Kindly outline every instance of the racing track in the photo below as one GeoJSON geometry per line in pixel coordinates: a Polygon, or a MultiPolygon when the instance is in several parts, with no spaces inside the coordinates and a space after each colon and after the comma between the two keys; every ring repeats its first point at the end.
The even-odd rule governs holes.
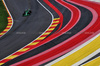
{"type": "MultiPolygon", "coordinates": [[[[9,56],[0,61],[0,63],[1,65],[4,64],[6,62],[14,58],[13,56],[15,56],[16,53],[17,56],[19,55],[22,54],[30,50],[30,49],[32,49],[32,46],[34,46],[34,44],[36,44],[37,40],[39,43],[40,39],[42,39],[44,37],[47,38],[45,36],[47,36],[48,35],[48,33],[51,33],[51,31],[54,31],[55,28],[57,23],[58,24],[58,21],[59,19],[56,19],[56,18],[58,18],[57,14],[56,13],[54,13],[54,11],[53,11],[53,15],[51,14],[51,12],[43,6],[44,9],[46,9],[52,16],[54,15],[55,18],[52,23],[51,26],[49,26],[49,28],[45,32],[43,35],[40,36],[40,38],[38,38],[35,41],[32,41],[32,43],[30,43],[23,48],[19,50],[17,52],[15,52],[15,54],[13,53],[12,55],[9,56]],[[51,30],[53,28],[53,30],[51,30]],[[28,50],[26,50],[28,48],[28,50]],[[13,58],[10,57],[13,57],[13,58]],[[10,58],[10,59],[7,59],[10,58]],[[57,20],[55,21],[55,20],[57,20]],[[35,42],[33,43],[33,42],[35,42]],[[55,16],[56,15],[56,16],[55,16]],[[56,21],[57,21],[57,22],[56,21]],[[30,46],[29,46],[30,45],[30,46]],[[25,49],[25,50],[24,50],[25,49]],[[23,50],[24,50],[24,51],[23,50]],[[14,54],[14,55],[13,54],[14,54]]],[[[62,17],[61,13],[60,15],[62,17]]],[[[41,4],[40,4],[41,5],[41,4]]],[[[61,22],[61,21],[60,21],[61,22]]],[[[52,32],[53,33],[53,32],[52,32]]]]}
{"type": "MultiPolygon", "coordinates": [[[[88,9],[83,8],[84,11],[84,9],[88,11],[87,12],[91,13],[87,10],[88,9]]],[[[25,56],[26,58],[25,53],[23,57],[25,56]]],[[[21,57],[19,57],[21,60],[22,55],[21,57]]],[[[80,9],[81,11],[82,6],[80,9]]],[[[19,59],[14,59],[17,60],[19,59]]],[[[89,20],[88,22],[90,22],[89,20]]],[[[84,26],[86,26],[85,24],[84,26]]],[[[48,43],[48,45],[49,45],[49,44],[48,43]]],[[[50,43],[50,45],[51,45],[51,44],[50,43]]],[[[31,53],[31,52],[30,51],[30,53],[31,53]]],[[[26,54],[27,54],[27,53],[26,52],[26,54]]]]}
{"type": "MultiPolygon", "coordinates": [[[[60,12],[54,9],[60,16],[60,19],[62,19],[60,22],[62,22],[63,19],[62,18],[62,16],[60,12]]],[[[69,15],[70,17],[70,15],[69,11],[67,9],[67,12],[65,10],[65,14],[66,13],[69,13],[68,17],[69,15]]],[[[6,59],[2,60],[1,63],[2,63],[6,62],[4,61],[6,60],[7,63],[7,59],[6,59]]],[[[67,18],[66,22],[69,21],[69,18],[67,18]]],[[[14,55],[19,53],[20,52],[16,52],[14,55]]],[[[55,13],[53,13],[55,11],[52,12],[54,15],[55,17],[55,13]]],[[[28,47],[27,45],[26,48],[28,47]]],[[[51,10],[51,9],[50,8],[50,10],[51,10]]],[[[64,13],[63,12],[63,14],[64,14],[64,13]]],[[[57,15],[56,14],[56,16],[57,16],[57,15]]],[[[31,48],[32,50],[32,47],[31,48]]],[[[10,56],[11,56],[11,55],[10,54],[10,56]]],[[[13,59],[13,58],[12,57],[12,59],[13,59]]]]}
{"type": "Polygon", "coordinates": [[[31,4],[32,14],[30,16],[26,17],[22,17],[22,15],[24,11],[24,10],[28,8],[27,0],[24,1],[24,2],[21,0],[20,1],[16,0],[5,0],[6,3],[11,13],[14,20],[13,28],[4,36],[0,38],[0,59],[2,59],[7,56],[19,49],[26,45],[35,39],[40,35],[39,32],[44,32],[48,27],[51,23],[52,22],[52,18],[51,14],[47,11],[41,6],[40,5],[37,1],[33,0],[32,0],[31,4]],[[22,3],[24,4],[21,4],[22,3]],[[43,17],[45,18],[42,18],[43,17]]]}
{"type": "MultiPolygon", "coordinates": [[[[87,31],[84,32],[88,32],[88,31],[91,31],[92,32],[92,31],[95,32],[98,31],[100,29],[99,27],[100,24],[99,24],[99,19],[100,19],[100,17],[98,17],[98,15],[100,15],[98,6],[100,6],[100,5],[94,4],[95,3],[85,2],[85,1],[75,1],[75,2],[78,2],[78,3],[84,4],[86,5],[89,6],[89,7],[84,6],[85,7],[91,10],[93,14],[95,13],[95,15],[92,17],[97,16],[97,20],[95,19],[95,20],[92,20],[92,22],[91,22],[92,24],[89,24],[92,25],[89,29],[88,28],[84,30],[87,30],[87,31]],[[93,9],[95,9],[98,15],[96,15],[95,11],[93,9]],[[95,6],[91,6],[91,5],[89,5],[89,3],[95,6]],[[90,7],[93,8],[93,9],[91,9],[89,8],[90,7]],[[93,24],[94,21],[95,23],[93,24]],[[95,20],[97,21],[95,22],[95,20]],[[95,8],[96,7],[96,8],[95,8]],[[94,12],[93,11],[94,11],[94,12]],[[93,24],[93,25],[92,24],[93,24]],[[88,29],[88,30],[87,29],[88,29]]],[[[80,40],[83,40],[85,38],[91,35],[92,34],[86,35],[86,34],[82,34],[78,36],[78,41],[81,36],[83,39],[80,39],[80,40]],[[84,37],[84,38],[83,38],[84,37]]],[[[38,59],[35,58],[33,57],[33,59],[32,58],[30,59],[31,61],[34,60],[34,61],[38,61],[38,59],[41,59],[38,57],[38,59]],[[31,59],[32,59],[32,60],[31,59]]],[[[56,52],[60,50],[59,50],[56,48],[57,51],[56,52]]],[[[77,39],[73,39],[77,41],[77,39]]],[[[64,48],[65,47],[65,45],[62,48],[64,48]]],[[[53,49],[53,53],[55,53],[53,49]]],[[[62,49],[59,47],[59,49],[62,49]]],[[[41,56],[44,59],[43,56],[41,56]]],[[[33,65],[33,62],[32,65],[33,65]]],[[[74,0],[73,0],[74,1],[74,0]]],[[[83,6],[83,5],[82,5],[83,6]]],[[[94,19],[94,18],[93,18],[94,19]]],[[[46,54],[45,54],[46,55],[46,54]]],[[[50,55],[50,54],[49,54],[50,55]]],[[[48,55],[47,55],[48,56],[48,55]]],[[[45,56],[46,57],[46,56],[45,56]]],[[[29,61],[30,62],[30,61],[29,61]]],[[[27,62],[28,63],[28,62],[27,62]]],[[[31,65],[31,64],[30,65],[31,65]]]]}
{"type": "MultiPolygon", "coordinates": [[[[58,50],[54,52],[54,49],[53,51],[54,53],[58,51],[58,50]]],[[[63,49],[65,45],[61,48],[63,49]]],[[[58,48],[60,49],[60,47],[58,48]]],[[[56,47],[56,49],[57,49],[57,48],[56,47]]],[[[50,51],[50,50],[49,49],[49,51],[50,51]]],[[[59,50],[59,51],[60,51],[61,50],[59,50]]],[[[69,50],[68,49],[68,51],[69,51],[69,50]]]]}

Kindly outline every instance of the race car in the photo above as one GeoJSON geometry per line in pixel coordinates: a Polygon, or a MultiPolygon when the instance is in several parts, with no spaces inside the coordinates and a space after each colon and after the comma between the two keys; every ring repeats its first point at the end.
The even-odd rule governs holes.
{"type": "Polygon", "coordinates": [[[30,9],[26,9],[23,14],[23,16],[28,16],[32,14],[30,13],[32,13],[30,9]]]}

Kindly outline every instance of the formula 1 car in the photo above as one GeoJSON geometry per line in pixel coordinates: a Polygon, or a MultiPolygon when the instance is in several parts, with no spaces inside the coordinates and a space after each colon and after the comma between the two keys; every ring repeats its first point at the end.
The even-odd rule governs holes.
{"type": "Polygon", "coordinates": [[[26,9],[23,14],[23,16],[28,16],[32,14],[30,13],[32,13],[30,9],[26,9]]]}

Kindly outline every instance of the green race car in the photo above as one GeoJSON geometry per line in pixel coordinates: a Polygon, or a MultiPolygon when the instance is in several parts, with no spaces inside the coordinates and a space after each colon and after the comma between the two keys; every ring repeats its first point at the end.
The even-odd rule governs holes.
{"type": "Polygon", "coordinates": [[[30,9],[29,9],[25,10],[25,12],[23,14],[23,16],[28,16],[32,14],[30,13],[32,13],[30,9]]]}

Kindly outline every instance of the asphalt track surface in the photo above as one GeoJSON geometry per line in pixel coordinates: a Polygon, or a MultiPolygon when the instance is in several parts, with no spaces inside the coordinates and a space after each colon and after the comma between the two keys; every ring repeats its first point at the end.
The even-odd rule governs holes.
{"type": "MultiPolygon", "coordinates": [[[[44,40],[42,41],[38,44],[31,47],[31,50],[45,43],[50,41],[51,40],[52,40],[57,37],[71,29],[77,22],[79,20],[76,20],[80,18],[81,17],[77,14],[79,13],[75,13],[80,11],[76,11],[78,10],[74,7],[71,7],[70,6],[71,5],[66,5],[70,7],[71,8],[69,9],[73,9],[74,8],[73,12],[75,12],[73,15],[75,16],[71,17],[71,19],[65,27],[58,32],[55,33],[57,34],[53,34],[44,40]],[[77,15],[77,17],[73,17],[76,16],[77,15]],[[73,18],[75,19],[72,19],[73,18]],[[74,20],[74,21],[73,22],[73,20],[74,20]]],[[[52,5],[49,1],[47,2],[47,0],[46,1],[44,0],[47,4],[48,3],[48,5],[52,8],[59,14],[61,22],[60,20],[61,23],[63,19],[62,16],[62,15],[56,7],[52,5]]]]}
{"type": "MultiPolygon", "coordinates": [[[[15,63],[16,60],[18,62],[17,60],[22,60],[26,58],[30,57],[44,51],[45,50],[49,49],[49,48],[53,47],[55,45],[59,44],[61,42],[69,38],[70,36],[72,36],[81,30],[88,25],[87,24],[89,24],[89,22],[91,21],[92,18],[92,15],[90,11],[80,6],[74,4],[74,6],[75,6],[80,9],[82,15],[81,15],[81,18],[80,21],[77,23],[78,26],[75,25],[77,27],[76,29],[77,32],[76,33],[72,34],[71,35],[67,37],[67,36],[65,37],[65,35],[64,36],[65,38],[67,38],[57,43],[57,44],[56,44],[53,42],[53,46],[52,43],[49,42],[50,44],[47,43],[47,44],[45,44],[23,55],[18,57],[18,58],[16,58],[8,62],[8,64],[7,65],[11,63],[12,64],[11,61],[14,63],[15,63]],[[45,47],[47,49],[39,50],[42,49],[41,47],[43,47],[43,48],[45,47]],[[80,25],[81,27],[79,27],[80,29],[79,30],[77,29],[79,25],[80,25]],[[38,51],[41,51],[36,53],[37,49],[38,51]],[[86,21],[84,21],[84,19],[87,19],[86,21]],[[84,26],[79,24],[84,24],[84,26]],[[83,15],[87,15],[87,17],[83,15]],[[90,18],[90,20],[88,20],[90,18]],[[86,22],[85,24],[84,22],[86,22]],[[31,53],[33,53],[31,54],[31,53]],[[30,55],[28,56],[28,55],[30,55]],[[83,19],[83,20],[82,20],[83,19]],[[82,21],[81,20],[82,20],[82,21]],[[83,21],[83,22],[82,22],[83,21]],[[83,26],[83,27],[82,27],[83,26]],[[50,45],[50,46],[49,46],[50,45]],[[43,47],[44,46],[44,47],[43,47]],[[45,47],[46,46],[46,47],[45,47]],[[48,46],[48,47],[47,46],[48,46]],[[47,48],[46,47],[47,47],[47,48]],[[27,55],[27,56],[26,55],[27,55]],[[20,58],[20,59],[19,58],[20,58]],[[13,62],[14,61],[14,62],[13,62]]],[[[74,31],[75,29],[74,29],[75,27],[73,28],[74,31]]],[[[57,42],[58,40],[56,39],[57,42]]],[[[70,31],[72,30],[72,29],[70,31]]],[[[54,41],[54,40],[53,40],[54,41]]]]}
{"type": "Polygon", "coordinates": [[[28,9],[28,5],[27,0],[24,0],[24,3],[23,0],[5,0],[6,3],[11,13],[14,20],[14,23],[12,28],[6,35],[1,38],[0,39],[0,60],[16,51],[29,43],[35,39],[42,34],[39,32],[44,32],[48,27],[51,23],[52,21],[52,16],[39,4],[36,0],[32,0],[30,5],[31,5],[32,14],[30,16],[26,17],[22,17],[22,15],[26,8],[27,9],[28,9]]]}

